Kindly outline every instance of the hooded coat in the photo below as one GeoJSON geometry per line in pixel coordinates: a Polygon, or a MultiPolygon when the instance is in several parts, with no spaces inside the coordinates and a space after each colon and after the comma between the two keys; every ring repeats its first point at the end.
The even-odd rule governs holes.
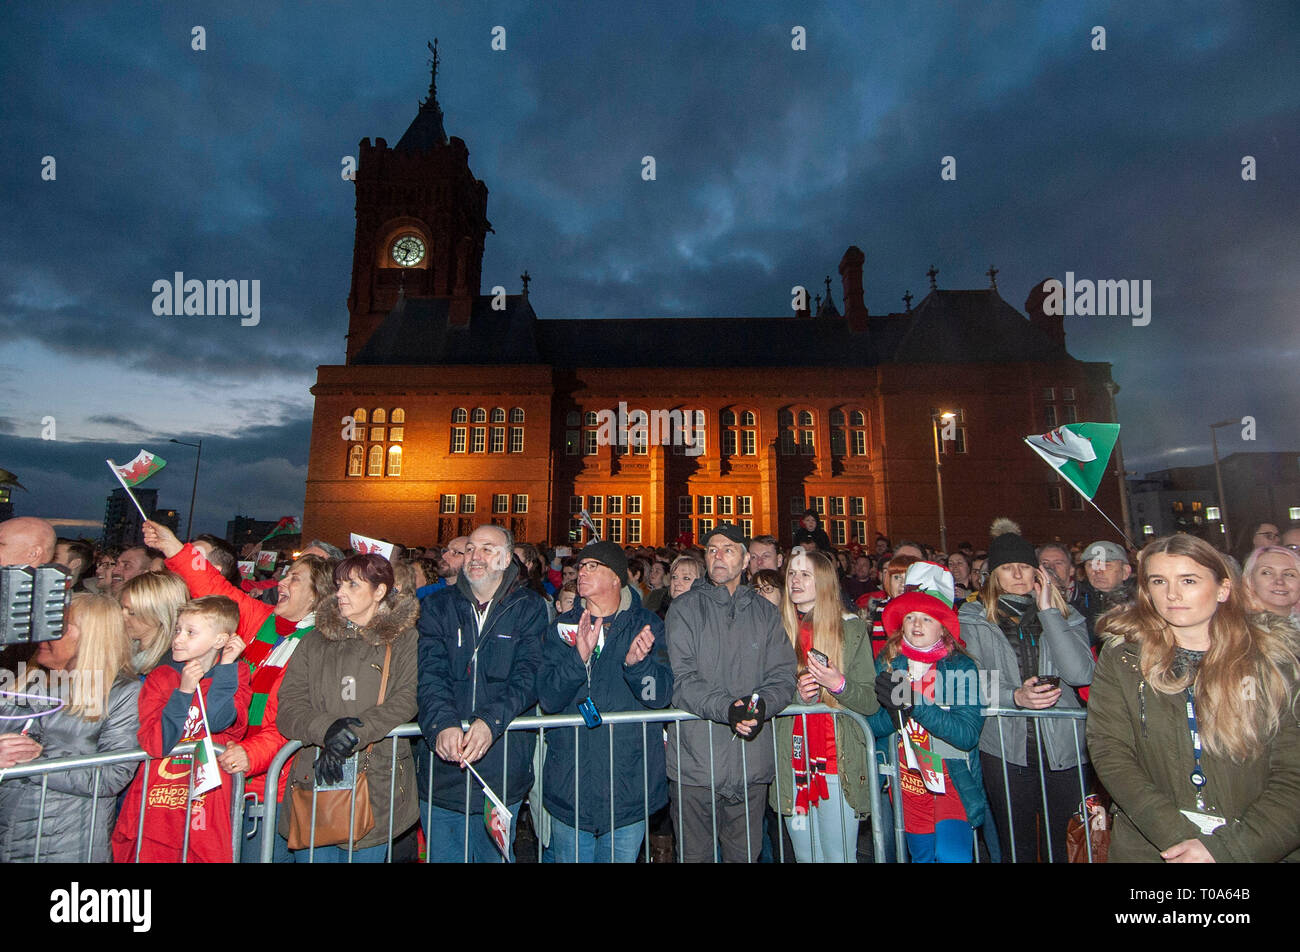
{"type": "Polygon", "coordinates": [[[519,802],[532,786],[535,737],[531,731],[517,731],[503,740],[508,725],[514,718],[531,712],[537,702],[536,676],[540,668],[548,614],[545,599],[528,587],[517,562],[512,560],[505,570],[480,629],[476,618],[474,593],[463,574],[456,583],[425,598],[419,618],[419,722],[427,747],[422,745],[419,778],[421,800],[431,796],[433,804],[447,810],[465,811],[468,790],[470,812],[481,814],[484,799],[481,787],[460,765],[448,763],[432,753],[439,731],[481,718],[490,728],[493,744],[474,767],[483,779],[508,805],[519,802]],[[431,771],[432,789],[427,789],[431,771]]]}
{"type": "MultiPolygon", "coordinates": [[[[314,762],[327,730],[340,717],[357,717],[363,724],[351,728],[358,737],[359,768],[365,769],[375,823],[373,829],[354,846],[362,849],[387,843],[390,819],[390,783],[392,787],[392,833],[395,838],[413,825],[419,817],[412,755],[407,738],[388,738],[389,731],[414,719],[416,707],[417,632],[414,626],[420,609],[412,596],[400,593],[362,629],[343,619],[334,597],[322,601],[315,614],[316,628],[303,636],[286,669],[279,688],[278,729],[286,738],[300,740],[303,745],[289,768],[289,787],[314,788],[314,762]],[[388,683],[383,704],[377,704],[386,650],[392,648],[388,683]],[[393,774],[394,749],[396,745],[396,770],[393,774]]],[[[288,836],[293,797],[286,794],[278,825],[280,835],[288,836]]]]}
{"type": "Polygon", "coordinates": [[[778,610],[751,587],[740,584],[734,593],[703,578],[671,602],[667,618],[669,657],[675,680],[674,705],[704,719],[679,723],[679,730],[669,729],[667,757],[668,778],[686,785],[709,787],[711,761],[715,794],[735,802],[743,799],[747,785],[771,783],[776,773],[772,738],[761,733],[750,741],[731,743],[734,733],[729,726],[728,711],[734,701],[758,691],[770,718],[789,705],[795,696],[797,661],[778,610]]]}

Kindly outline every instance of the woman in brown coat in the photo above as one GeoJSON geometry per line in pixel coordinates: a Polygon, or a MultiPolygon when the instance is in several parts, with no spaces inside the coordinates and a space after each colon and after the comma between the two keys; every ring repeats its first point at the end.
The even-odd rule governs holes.
{"type": "MultiPolygon", "coordinates": [[[[392,842],[418,820],[418,808],[413,761],[408,740],[385,738],[392,729],[414,719],[416,712],[418,604],[411,595],[394,592],[391,564],[376,554],[349,557],[335,568],[336,596],[321,603],[317,610],[315,631],[304,637],[286,669],[279,696],[278,728],[285,737],[300,740],[304,746],[291,763],[289,788],[310,790],[316,785],[335,783],[342,778],[345,762],[357,753],[357,772],[366,774],[374,820],[373,828],[354,842],[351,862],[384,862],[392,842]],[[382,702],[378,701],[386,661],[389,669],[382,702]]],[[[315,846],[313,862],[349,862],[346,832],[340,845],[315,846]]],[[[286,795],[279,823],[280,835],[289,835],[294,796],[286,795]]],[[[295,861],[308,862],[310,850],[305,847],[294,852],[295,861]]]]}

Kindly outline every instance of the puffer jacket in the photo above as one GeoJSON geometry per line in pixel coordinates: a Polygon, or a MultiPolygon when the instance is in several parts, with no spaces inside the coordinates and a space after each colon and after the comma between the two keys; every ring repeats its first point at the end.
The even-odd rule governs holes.
{"type": "MultiPolygon", "coordinates": [[[[564,728],[548,731],[543,777],[544,805],[560,822],[600,836],[615,828],[638,822],[668,803],[662,723],[612,725],[606,722],[595,728],[564,728]],[[579,822],[575,823],[575,760],[576,764],[579,822]]],[[[585,607],[579,603],[551,624],[546,635],[543,664],[537,680],[539,701],[544,714],[577,714],[579,704],[589,696],[601,714],[666,708],[671,701],[673,682],[663,621],[642,606],[636,589],[623,585],[618,613],[604,622],[604,646],[590,664],[590,676],[571,639],[585,607]],[[623,663],[632,642],[646,625],[656,640],[646,657],[630,668],[623,663]]]]}
{"type": "MultiPolygon", "coordinates": [[[[49,773],[41,832],[39,861],[60,863],[109,862],[111,854],[109,842],[117,812],[116,797],[129,785],[139,766],[138,761],[102,767],[96,788],[95,771],[91,768],[49,773]]],[[[111,687],[105,716],[92,722],[61,711],[37,719],[28,734],[44,747],[38,761],[134,749],[138,727],[138,700],[142,682],[134,676],[119,676],[111,687]]],[[[35,857],[37,822],[43,788],[40,777],[25,777],[0,783],[0,863],[31,862],[35,857]]],[[[19,715],[31,712],[8,702],[3,707],[5,714],[19,715]]]]}
{"type": "Polygon", "coordinates": [[[485,782],[508,804],[519,802],[532,786],[535,737],[532,731],[516,731],[503,740],[507,725],[516,717],[532,713],[537,702],[536,677],[540,668],[548,614],[544,598],[528,587],[517,560],[507,565],[480,631],[475,616],[474,596],[467,580],[461,575],[455,585],[434,592],[422,603],[419,624],[419,723],[424,737],[419,768],[420,798],[432,797],[432,802],[443,809],[464,811],[468,789],[471,811],[481,816],[484,799],[481,786],[460,765],[448,763],[432,753],[439,731],[481,718],[491,730],[493,745],[474,766],[485,782]],[[431,792],[427,788],[430,770],[434,779],[431,792]]]}
{"type": "MultiPolygon", "coordinates": [[[[287,738],[300,740],[304,746],[295,756],[289,771],[289,789],[314,787],[314,762],[327,730],[339,717],[358,717],[363,723],[351,729],[358,737],[359,767],[365,767],[375,825],[355,846],[362,849],[386,843],[389,830],[389,798],[394,744],[396,748],[396,776],[393,785],[393,836],[401,835],[419,819],[413,760],[407,738],[385,738],[392,729],[414,719],[416,708],[417,636],[418,605],[411,595],[397,594],[388,609],[377,614],[368,626],[358,628],[342,618],[335,598],[326,599],[317,607],[315,630],[303,636],[287,667],[279,688],[278,729],[287,738]],[[392,645],[389,677],[383,705],[377,704],[386,649],[392,645]],[[365,748],[373,743],[369,756],[365,748]]],[[[288,835],[292,797],[287,792],[278,825],[281,835],[288,835]]]]}
{"type": "MultiPolygon", "coordinates": [[[[1030,674],[1061,676],[1062,691],[1055,709],[1080,709],[1082,705],[1072,688],[1091,683],[1095,663],[1091,651],[1084,617],[1070,609],[1068,619],[1054,608],[1038,611],[1042,631],[1038,654],[1038,671],[1021,674],[1016,654],[1000,627],[987,619],[982,602],[976,601],[962,604],[958,612],[961,635],[983,678],[996,676],[997,696],[989,699],[1002,708],[1015,708],[1014,693],[1030,674]]],[[[1035,721],[1050,769],[1061,770],[1078,766],[1074,730],[1078,727],[1078,749],[1087,761],[1082,723],[1065,718],[1044,718],[1035,721]]],[[[1004,757],[999,740],[999,720],[1008,763],[1027,766],[1028,716],[986,717],[978,748],[987,755],[1004,757]]]]}
{"type": "Polygon", "coordinates": [[[1197,811],[1194,787],[1190,782],[1194,761],[1184,693],[1163,694],[1147,683],[1140,669],[1140,645],[1122,641],[1103,647],[1093,683],[1087,727],[1087,742],[1098,777],[1114,800],[1114,820],[1109,857],[1110,862],[1162,862],[1159,852],[1187,839],[1199,839],[1218,862],[1300,862],[1300,730],[1296,702],[1282,712],[1280,729],[1253,759],[1241,764],[1203,750],[1200,763],[1206,776],[1206,811],[1197,811]],[[1211,813],[1228,821],[1210,834],[1203,834],[1180,810],[1211,813]]]}
{"type": "MultiPolygon", "coordinates": [[[[868,717],[881,709],[873,688],[876,673],[871,644],[865,622],[855,615],[848,615],[843,621],[843,670],[846,680],[845,688],[837,699],[841,707],[868,717]]],[[[870,798],[866,740],[861,727],[851,718],[841,715],[835,717],[835,746],[838,775],[845,798],[860,820],[870,815],[870,798]]],[[[775,779],[769,790],[769,803],[775,811],[785,816],[793,815],[794,781],[792,770],[793,732],[798,717],[776,718],[770,727],[775,731],[777,748],[775,779]]]]}
{"type": "Polygon", "coordinates": [[[775,764],[772,740],[764,733],[748,741],[731,742],[735,735],[729,726],[728,711],[735,700],[759,693],[771,718],[791,703],[796,689],[796,658],[777,609],[749,586],[739,585],[734,595],[704,579],[697,579],[690,590],[672,600],[666,620],[670,661],[675,680],[674,705],[704,719],[680,723],[680,762],[675,728],[669,728],[667,763],[669,780],[707,788],[710,784],[710,736],[712,740],[713,783],[716,794],[736,802],[744,798],[746,785],[770,783],[774,779],[775,764]]]}

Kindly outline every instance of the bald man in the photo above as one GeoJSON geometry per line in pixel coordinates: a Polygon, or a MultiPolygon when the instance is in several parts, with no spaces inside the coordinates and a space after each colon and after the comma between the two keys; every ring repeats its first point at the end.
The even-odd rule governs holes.
{"type": "Polygon", "coordinates": [[[57,536],[53,526],[47,521],[32,517],[14,517],[0,524],[0,566],[40,565],[53,561],[57,536]]]}

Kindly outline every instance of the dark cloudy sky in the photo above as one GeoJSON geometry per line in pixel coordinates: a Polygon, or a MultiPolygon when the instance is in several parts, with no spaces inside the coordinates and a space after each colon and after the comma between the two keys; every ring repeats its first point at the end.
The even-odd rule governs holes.
{"type": "Polygon", "coordinates": [[[905,289],[923,296],[932,262],[943,288],[984,287],[993,262],[1003,297],[1020,308],[1032,283],[1048,275],[1151,279],[1155,293],[1149,327],[1119,317],[1066,318],[1067,346],[1077,358],[1113,361],[1128,469],[1207,462],[1210,422],[1253,415],[1258,439],[1242,443],[1238,429],[1220,431],[1225,450],[1300,450],[1297,297],[1300,190],[1300,9],[1292,2],[1230,4],[962,2],[786,4],[421,3],[263,3],[232,13],[226,4],[10,2],[0,14],[4,94],[0,123],[0,467],[18,472],[31,494],[14,493],[19,514],[100,521],[111,482],[103,458],[130,459],[143,445],[171,461],[152,481],[164,507],[188,508],[193,451],[165,441],[205,439],[195,531],[218,530],[237,512],[268,518],[301,513],[315,366],[342,362],[354,218],[353,190],[339,171],[362,137],[400,138],[428,86],[426,38],[440,37],[439,95],[448,132],[468,142],[472,170],[490,189],[484,289],[533,274],[532,303],[542,317],[788,314],[791,285],[819,286],[850,243],[865,250],[866,303],[873,312],[899,310],[905,289]],[[261,280],[261,324],[243,328],[236,317],[155,317],[151,284],[180,270],[188,277],[261,280]],[[940,181],[942,156],[957,158],[957,181],[940,181]],[[656,157],[657,180],[641,180],[642,156],[656,157]],[[1242,181],[1244,155],[1256,157],[1258,180],[1242,181]],[[791,50],[793,26],[806,27],[807,50],[791,50]],[[1091,50],[1093,26],[1106,27],[1106,51],[1091,50]],[[205,27],[206,51],[190,49],[193,26],[205,27]],[[55,181],[40,178],[45,155],[57,160],[55,181]],[[56,440],[41,440],[42,418],[54,416],[56,440]],[[506,51],[491,50],[496,25],[505,27],[506,51]]]}

